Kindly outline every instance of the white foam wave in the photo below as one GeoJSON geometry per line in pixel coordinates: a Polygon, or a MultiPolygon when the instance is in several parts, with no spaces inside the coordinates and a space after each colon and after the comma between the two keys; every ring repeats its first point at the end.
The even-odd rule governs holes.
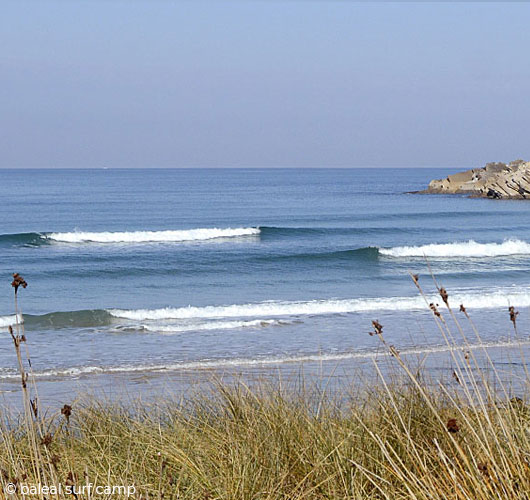
{"type": "Polygon", "coordinates": [[[286,324],[286,322],[273,319],[255,319],[257,320],[243,321],[214,321],[196,324],[143,324],[139,327],[144,331],[160,333],[168,335],[194,331],[223,330],[228,329],[255,328],[264,328],[270,326],[277,326],[286,324]]]}
{"type": "MultiPolygon", "coordinates": [[[[13,326],[16,324],[17,320],[17,316],[15,315],[10,315],[6,316],[0,316],[0,329],[6,329],[6,331],[9,326],[13,326]]],[[[23,322],[23,317],[19,313],[18,318],[18,322],[21,323],[23,322]]]]}
{"type": "MultiPolygon", "coordinates": [[[[154,320],[183,319],[233,318],[250,317],[254,318],[286,316],[315,315],[327,315],[385,310],[392,311],[399,311],[426,310],[426,303],[419,295],[410,297],[397,297],[317,300],[307,301],[272,301],[256,303],[197,307],[193,306],[174,308],[127,310],[117,309],[107,310],[113,316],[137,321],[154,320]]],[[[507,307],[511,305],[519,307],[530,307],[530,289],[510,287],[488,292],[477,291],[471,292],[458,292],[450,294],[450,302],[456,306],[463,304],[468,308],[485,309],[507,307]]],[[[440,302],[440,298],[437,294],[426,298],[431,302],[440,302]]]]}
{"type": "Polygon", "coordinates": [[[260,229],[252,227],[242,227],[240,228],[201,228],[185,230],[145,231],[123,232],[75,232],[51,233],[47,235],[48,240],[65,243],[150,243],[200,241],[221,238],[230,238],[234,237],[260,235],[260,229]]]}
{"type": "Polygon", "coordinates": [[[394,257],[431,257],[440,258],[463,257],[475,257],[473,258],[519,255],[526,255],[530,254],[530,244],[524,241],[513,239],[508,239],[501,243],[479,243],[473,240],[465,242],[457,242],[442,244],[430,244],[419,246],[405,246],[389,248],[379,248],[379,254],[394,257]]]}

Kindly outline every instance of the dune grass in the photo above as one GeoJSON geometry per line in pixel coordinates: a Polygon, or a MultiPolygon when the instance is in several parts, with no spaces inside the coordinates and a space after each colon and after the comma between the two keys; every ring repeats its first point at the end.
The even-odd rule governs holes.
{"type": "MultiPolygon", "coordinates": [[[[425,304],[432,311],[435,324],[450,349],[453,365],[452,384],[426,383],[423,375],[411,366],[395,347],[387,344],[381,323],[374,321],[372,335],[386,349],[403,376],[391,380],[375,366],[376,380],[349,394],[327,394],[316,388],[264,384],[247,387],[242,381],[230,385],[214,384],[209,392],[192,396],[184,401],[150,405],[122,405],[91,399],[64,406],[53,415],[41,416],[32,374],[21,376],[24,411],[18,420],[4,418],[0,431],[0,478],[3,492],[13,482],[18,491],[6,498],[110,498],[191,499],[520,499],[530,499],[530,408],[522,391],[517,398],[505,388],[507,382],[498,375],[491,360],[486,372],[476,359],[473,349],[465,349],[468,341],[446,290],[436,284],[444,310],[435,304],[425,304]],[[22,486],[39,485],[56,486],[58,492],[23,495],[22,486]],[[134,489],[97,494],[87,485],[134,487],[134,489]],[[64,491],[68,485],[75,495],[64,491]]],[[[12,338],[19,359],[23,358],[21,346],[26,344],[22,324],[18,322],[12,338]]],[[[481,340],[464,306],[460,306],[458,316],[468,322],[477,341],[481,340]]],[[[511,308],[506,317],[517,334],[517,311],[511,308]]],[[[423,296],[417,275],[411,277],[423,296]]],[[[530,385],[527,372],[523,384],[530,385]]]]}

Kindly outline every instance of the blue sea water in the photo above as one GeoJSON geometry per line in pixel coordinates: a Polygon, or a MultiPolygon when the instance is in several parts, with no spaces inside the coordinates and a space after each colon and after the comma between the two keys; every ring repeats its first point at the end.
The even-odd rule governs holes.
{"type": "Polygon", "coordinates": [[[378,319],[384,326],[388,341],[401,349],[434,350],[443,343],[426,306],[407,273],[418,273],[430,300],[438,302],[427,262],[441,285],[446,286],[455,309],[464,302],[486,343],[502,343],[512,336],[507,309],[510,304],[519,308],[520,335],[525,336],[530,302],[530,203],[523,201],[496,201],[455,196],[407,194],[425,187],[430,179],[447,176],[451,169],[96,169],[92,170],[2,170],[0,188],[0,383],[12,381],[16,375],[16,360],[7,328],[14,320],[11,272],[20,272],[27,280],[28,288],[20,291],[20,302],[35,374],[42,379],[64,379],[100,373],[144,373],[210,367],[265,366],[305,360],[337,360],[373,352],[381,346],[369,334],[372,319],[378,319]]]}

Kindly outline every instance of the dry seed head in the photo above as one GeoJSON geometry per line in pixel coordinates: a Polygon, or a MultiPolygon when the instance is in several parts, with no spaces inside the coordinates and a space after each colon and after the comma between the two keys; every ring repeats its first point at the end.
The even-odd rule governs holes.
{"type": "Polygon", "coordinates": [[[370,335],[374,335],[375,334],[380,336],[383,332],[383,326],[377,321],[379,320],[373,320],[372,323],[374,330],[373,332],[370,332],[370,335]]]}
{"type": "Polygon", "coordinates": [[[433,312],[433,314],[437,317],[441,317],[441,315],[438,310],[436,305],[434,303],[430,303],[429,306],[429,307],[433,312]]]}
{"type": "Polygon", "coordinates": [[[50,457],[50,461],[54,468],[57,470],[57,467],[60,462],[60,457],[57,455],[55,454],[50,457]]]}
{"type": "Polygon", "coordinates": [[[488,466],[486,463],[478,463],[477,466],[478,470],[483,474],[487,476],[489,475],[488,466]]]}
{"type": "Polygon", "coordinates": [[[38,416],[38,403],[37,398],[30,400],[31,408],[33,412],[35,418],[39,417],[38,416]]]}
{"type": "Polygon", "coordinates": [[[65,404],[61,410],[61,414],[64,415],[68,423],[72,412],[72,407],[69,405],[65,404]]]}
{"type": "Polygon", "coordinates": [[[67,476],[65,482],[65,484],[71,486],[75,485],[75,484],[77,480],[76,474],[70,471],[67,476]]]}
{"type": "Polygon", "coordinates": [[[400,354],[399,350],[397,350],[392,344],[390,347],[389,345],[390,354],[394,357],[399,358],[399,354],[400,354]]]}
{"type": "Polygon", "coordinates": [[[18,347],[20,340],[18,337],[18,336],[19,335],[15,336],[13,329],[11,325],[8,326],[8,331],[10,334],[16,346],[18,347]]]}
{"type": "Polygon", "coordinates": [[[13,273],[13,280],[11,284],[11,285],[14,289],[16,295],[19,287],[22,286],[22,288],[26,288],[27,287],[27,283],[22,276],[21,276],[17,273],[13,273]]]}
{"type": "Polygon", "coordinates": [[[50,434],[46,434],[41,440],[41,444],[46,447],[47,447],[51,444],[53,439],[51,435],[50,434]]]}
{"type": "Polygon", "coordinates": [[[439,292],[440,296],[446,305],[448,306],[448,294],[445,288],[443,287],[442,286],[439,290],[439,292]]]}
{"type": "Polygon", "coordinates": [[[447,428],[448,432],[453,433],[457,433],[460,429],[460,428],[456,419],[454,418],[452,418],[447,421],[447,428]]]}
{"type": "Polygon", "coordinates": [[[459,308],[460,312],[461,312],[465,314],[467,312],[466,309],[462,303],[460,306],[460,310],[459,308]]]}
{"type": "Polygon", "coordinates": [[[513,324],[515,329],[516,325],[516,319],[519,313],[517,310],[516,312],[513,306],[510,306],[509,309],[510,320],[513,324]]]}

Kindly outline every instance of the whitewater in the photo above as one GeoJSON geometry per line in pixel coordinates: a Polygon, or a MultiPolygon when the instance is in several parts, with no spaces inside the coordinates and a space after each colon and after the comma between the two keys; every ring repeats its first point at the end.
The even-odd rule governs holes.
{"type": "Polygon", "coordinates": [[[255,236],[260,234],[260,228],[250,227],[248,228],[242,227],[240,228],[200,228],[185,230],[145,231],[121,232],[84,232],[80,231],[63,233],[59,232],[47,234],[46,238],[55,242],[70,243],[152,243],[201,241],[222,238],[231,238],[245,236],[255,236]]]}
{"type": "Polygon", "coordinates": [[[390,248],[378,248],[381,255],[393,257],[420,257],[453,258],[461,257],[476,258],[507,256],[530,255],[530,244],[525,241],[514,239],[509,239],[499,243],[481,243],[471,240],[464,242],[455,242],[439,244],[431,244],[416,246],[405,246],[390,248]]]}
{"type": "MultiPolygon", "coordinates": [[[[112,316],[134,320],[193,319],[251,317],[282,316],[325,315],[374,311],[409,311],[426,309],[428,304],[441,302],[439,295],[430,294],[424,298],[420,296],[356,299],[336,299],[286,302],[270,301],[259,303],[196,307],[192,306],[173,308],[126,310],[112,309],[108,311],[112,316]]],[[[530,307],[530,288],[520,290],[513,287],[491,291],[480,290],[472,292],[457,292],[450,295],[450,302],[455,306],[462,304],[471,309],[507,308],[511,305],[521,307],[530,307]]]]}

